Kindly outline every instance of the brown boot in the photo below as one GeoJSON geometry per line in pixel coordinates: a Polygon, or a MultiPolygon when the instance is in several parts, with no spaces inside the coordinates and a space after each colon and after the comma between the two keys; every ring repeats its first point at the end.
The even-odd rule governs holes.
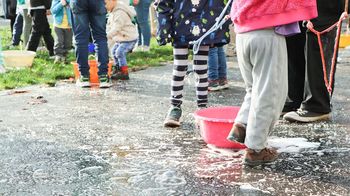
{"type": "Polygon", "coordinates": [[[244,143],[246,135],[246,126],[242,124],[239,123],[235,123],[232,128],[227,138],[227,140],[234,142],[244,143]]]}
{"type": "Polygon", "coordinates": [[[255,166],[273,162],[274,161],[278,158],[278,153],[275,149],[269,148],[265,148],[258,152],[252,149],[247,148],[246,151],[244,162],[244,164],[252,166],[255,166]]]}

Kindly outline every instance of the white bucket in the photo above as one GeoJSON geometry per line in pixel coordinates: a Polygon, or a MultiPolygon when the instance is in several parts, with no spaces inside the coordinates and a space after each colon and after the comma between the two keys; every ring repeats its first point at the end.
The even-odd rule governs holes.
{"type": "Polygon", "coordinates": [[[36,56],[36,53],[32,51],[13,50],[9,50],[7,51],[3,51],[4,63],[5,67],[31,67],[35,56],[36,56]]]}

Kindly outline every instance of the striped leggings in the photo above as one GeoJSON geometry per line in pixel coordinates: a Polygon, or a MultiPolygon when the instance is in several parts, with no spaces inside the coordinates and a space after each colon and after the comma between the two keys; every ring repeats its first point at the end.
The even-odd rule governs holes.
{"type": "MultiPolygon", "coordinates": [[[[182,103],[183,93],[184,79],[186,75],[188,67],[188,62],[189,48],[173,48],[174,59],[173,76],[171,84],[171,104],[174,106],[180,107],[182,103]]],[[[207,62],[208,60],[208,56],[209,46],[201,46],[198,54],[193,56],[193,71],[197,74],[198,78],[196,84],[197,106],[200,107],[205,107],[208,102],[208,76],[207,72],[208,68],[207,62]]]]}

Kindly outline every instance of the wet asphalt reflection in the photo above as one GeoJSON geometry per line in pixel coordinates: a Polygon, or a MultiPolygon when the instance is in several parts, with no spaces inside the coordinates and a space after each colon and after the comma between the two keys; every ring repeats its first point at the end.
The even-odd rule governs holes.
{"type": "MultiPolygon", "coordinates": [[[[344,57],[344,62],[339,64],[336,77],[336,86],[333,101],[333,120],[329,122],[309,124],[293,124],[283,121],[279,121],[272,135],[277,137],[292,138],[300,137],[320,144],[317,148],[302,149],[296,153],[283,153],[275,164],[251,168],[241,165],[244,152],[230,149],[219,149],[204,143],[194,123],[193,113],[196,109],[195,104],[194,77],[190,75],[186,80],[183,110],[184,108],[183,125],[177,129],[166,129],[161,126],[169,106],[169,96],[171,73],[171,66],[164,66],[131,73],[131,80],[116,83],[112,89],[104,90],[96,89],[78,89],[73,84],[61,83],[52,88],[36,86],[15,90],[0,92],[0,195],[224,195],[350,195],[350,121],[349,117],[350,105],[350,91],[348,87],[350,68],[344,57]]],[[[230,89],[220,92],[210,93],[210,106],[229,105],[240,105],[244,95],[244,85],[235,61],[229,70],[230,89]]]]}

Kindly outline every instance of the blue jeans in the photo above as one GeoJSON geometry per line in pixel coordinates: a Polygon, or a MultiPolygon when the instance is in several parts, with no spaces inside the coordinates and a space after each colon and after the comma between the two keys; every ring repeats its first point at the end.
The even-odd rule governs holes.
{"type": "Polygon", "coordinates": [[[15,21],[13,29],[12,42],[11,46],[12,45],[15,46],[19,45],[20,41],[21,41],[21,37],[23,30],[23,13],[18,13],[18,14],[15,21]]]}
{"type": "Polygon", "coordinates": [[[89,53],[88,48],[90,35],[90,31],[92,34],[93,40],[96,47],[95,48],[97,55],[98,65],[99,67],[98,76],[107,75],[108,69],[107,65],[109,60],[108,53],[107,39],[106,32],[106,15],[107,11],[105,7],[105,3],[104,0],[71,0],[71,6],[73,14],[73,28],[76,44],[76,52],[77,62],[79,66],[79,70],[82,76],[87,77],[89,76],[89,72],[88,57],[89,53]]]}
{"type": "Polygon", "coordinates": [[[127,53],[131,51],[134,47],[137,42],[137,40],[133,40],[135,41],[129,41],[125,42],[115,43],[115,44],[112,49],[112,52],[115,66],[121,67],[123,66],[127,66],[127,62],[126,57],[127,53]]]}
{"type": "Polygon", "coordinates": [[[150,46],[151,32],[150,28],[149,13],[149,9],[151,4],[151,0],[141,0],[135,8],[137,13],[137,20],[138,26],[139,38],[138,45],[141,45],[150,46]]]}
{"type": "Polygon", "coordinates": [[[227,68],[225,52],[223,47],[215,47],[209,49],[208,68],[208,79],[211,80],[226,79],[227,77],[227,68]]]}

